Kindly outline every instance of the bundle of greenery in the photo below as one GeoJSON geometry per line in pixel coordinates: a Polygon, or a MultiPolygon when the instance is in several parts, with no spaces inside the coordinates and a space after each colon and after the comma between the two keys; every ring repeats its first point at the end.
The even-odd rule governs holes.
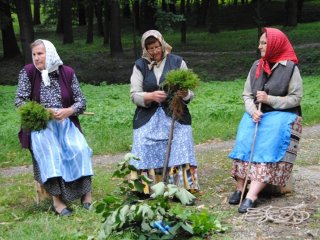
{"type": "Polygon", "coordinates": [[[21,106],[18,110],[21,120],[21,126],[23,129],[27,129],[37,131],[39,131],[45,128],[46,128],[47,124],[49,120],[53,119],[52,112],[47,109],[38,103],[34,101],[30,101],[25,104],[21,106]]]}
{"type": "Polygon", "coordinates": [[[200,81],[199,77],[192,70],[188,69],[177,69],[170,71],[166,74],[165,81],[162,87],[167,92],[169,100],[169,107],[173,114],[176,119],[181,119],[184,110],[183,109],[184,103],[181,94],[185,93],[189,90],[193,90],[199,85],[200,81]]]}

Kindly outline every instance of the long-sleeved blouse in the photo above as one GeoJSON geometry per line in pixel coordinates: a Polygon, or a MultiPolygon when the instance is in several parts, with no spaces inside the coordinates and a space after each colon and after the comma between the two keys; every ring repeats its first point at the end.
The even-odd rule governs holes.
{"type": "MultiPolygon", "coordinates": [[[[40,91],[40,104],[47,108],[63,108],[61,96],[61,91],[59,83],[59,75],[58,71],[53,71],[55,72],[49,73],[50,82],[50,86],[45,86],[43,82],[41,82],[40,91]]],[[[17,108],[29,101],[32,89],[31,88],[31,83],[25,69],[22,69],[19,74],[18,81],[18,85],[16,94],[15,105],[17,108]]],[[[73,99],[74,103],[71,106],[73,110],[73,115],[78,115],[84,112],[86,108],[86,101],[84,96],[82,92],[77,78],[75,74],[74,74],[71,85],[73,95],[73,99]]]]}

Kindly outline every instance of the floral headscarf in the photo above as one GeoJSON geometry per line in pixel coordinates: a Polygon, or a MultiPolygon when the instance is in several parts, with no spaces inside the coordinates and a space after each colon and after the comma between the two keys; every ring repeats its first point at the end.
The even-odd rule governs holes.
{"type": "Polygon", "coordinates": [[[261,69],[269,75],[271,74],[270,63],[275,63],[284,60],[290,60],[297,64],[298,64],[298,60],[293,48],[290,42],[285,34],[281,31],[275,28],[264,28],[262,33],[266,33],[267,42],[267,46],[265,56],[259,60],[259,63],[256,72],[256,78],[258,79],[260,75],[261,69]]]}
{"type": "MultiPolygon", "coordinates": [[[[46,58],[45,69],[41,71],[42,80],[43,80],[45,86],[50,86],[50,79],[48,75],[48,74],[57,70],[60,65],[63,65],[63,63],[58,54],[55,47],[54,46],[50,41],[46,40],[39,39],[34,42],[39,41],[41,41],[43,44],[45,48],[46,54],[46,58]]],[[[36,67],[34,60],[33,58],[33,62],[36,67]]]]}
{"type": "Polygon", "coordinates": [[[159,31],[155,30],[149,30],[143,34],[141,40],[142,54],[142,58],[145,58],[150,64],[148,65],[151,70],[153,66],[157,64],[151,59],[151,55],[148,52],[145,46],[145,42],[148,37],[152,36],[156,38],[160,43],[162,48],[163,58],[164,58],[171,52],[172,48],[164,39],[162,35],[159,31]]]}

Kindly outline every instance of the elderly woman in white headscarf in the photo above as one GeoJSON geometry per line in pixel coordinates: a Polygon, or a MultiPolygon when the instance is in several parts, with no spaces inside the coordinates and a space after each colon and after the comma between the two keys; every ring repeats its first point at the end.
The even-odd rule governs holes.
{"type": "MultiPolygon", "coordinates": [[[[171,53],[172,47],[165,41],[160,32],[153,30],[149,30],[143,34],[141,41],[142,51],[142,57],[136,61],[133,70],[131,77],[131,96],[132,100],[137,106],[133,120],[133,140],[132,153],[141,160],[131,160],[131,164],[139,170],[139,174],[145,175],[152,179],[154,184],[162,180],[162,175],[168,142],[172,115],[168,108],[168,102],[167,93],[161,89],[161,85],[165,80],[165,76],[170,70],[179,69],[188,69],[185,62],[181,57],[171,53]]],[[[199,190],[197,171],[197,162],[195,158],[192,133],[191,118],[187,105],[192,99],[194,95],[192,91],[182,91],[178,93],[185,103],[184,116],[180,119],[175,121],[174,130],[168,169],[169,183],[177,185],[193,192],[199,190]]],[[[145,194],[150,194],[150,189],[145,188],[145,194]]],[[[132,172],[131,178],[135,178],[136,173],[132,172]]]]}
{"type": "Polygon", "coordinates": [[[41,184],[52,197],[54,211],[61,216],[68,216],[73,212],[67,207],[68,203],[76,199],[80,199],[84,208],[89,209],[92,201],[91,192],[91,177],[93,173],[91,160],[92,152],[85,139],[81,131],[78,115],[84,112],[86,105],[85,99],[82,93],[76,76],[73,69],[63,64],[53,44],[46,40],[39,39],[31,44],[33,63],[25,66],[20,72],[19,76],[15,102],[16,107],[20,107],[29,101],[35,101],[53,113],[53,120],[49,121],[45,129],[38,131],[31,131],[27,129],[21,129],[19,133],[19,137],[22,147],[29,149],[32,154],[35,180],[41,184]]]}

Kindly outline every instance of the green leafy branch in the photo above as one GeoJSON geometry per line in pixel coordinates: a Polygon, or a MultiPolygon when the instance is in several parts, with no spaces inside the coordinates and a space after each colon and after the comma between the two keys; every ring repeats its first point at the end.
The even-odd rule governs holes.
{"type": "Polygon", "coordinates": [[[166,75],[165,80],[160,87],[166,91],[168,95],[169,109],[173,114],[175,118],[180,119],[182,118],[184,112],[185,104],[182,97],[181,98],[181,93],[187,93],[188,90],[192,90],[196,88],[199,84],[200,80],[197,74],[195,74],[192,70],[188,69],[176,69],[169,71],[166,75]]]}
{"type": "Polygon", "coordinates": [[[18,110],[21,120],[21,126],[23,129],[27,129],[37,131],[39,131],[45,128],[46,128],[47,124],[49,120],[53,119],[52,113],[47,109],[45,108],[40,104],[34,101],[28,101],[28,102],[21,106],[18,110]]]}
{"type": "Polygon", "coordinates": [[[120,188],[120,196],[126,196],[123,198],[109,194],[96,206],[96,212],[101,213],[104,219],[97,239],[106,239],[111,235],[121,235],[125,231],[130,231],[138,240],[153,239],[172,239],[174,238],[195,235],[201,236],[210,235],[218,232],[222,232],[226,229],[221,226],[219,221],[206,210],[201,210],[201,212],[194,208],[182,208],[179,203],[175,203],[169,200],[175,197],[180,200],[182,204],[187,205],[194,202],[195,197],[185,189],[172,184],[165,185],[162,181],[152,186],[153,193],[149,199],[139,199],[136,195],[129,194],[133,189],[143,192],[143,188],[147,185],[151,184],[151,180],[139,174],[133,183],[124,178],[132,171],[136,171],[136,169],[128,163],[132,159],[140,160],[130,153],[125,156],[125,160],[119,163],[116,171],[114,172],[113,177],[123,178],[123,185],[127,185],[120,188]],[[157,228],[155,224],[160,222],[170,227],[164,231],[159,228],[157,228]]]}

